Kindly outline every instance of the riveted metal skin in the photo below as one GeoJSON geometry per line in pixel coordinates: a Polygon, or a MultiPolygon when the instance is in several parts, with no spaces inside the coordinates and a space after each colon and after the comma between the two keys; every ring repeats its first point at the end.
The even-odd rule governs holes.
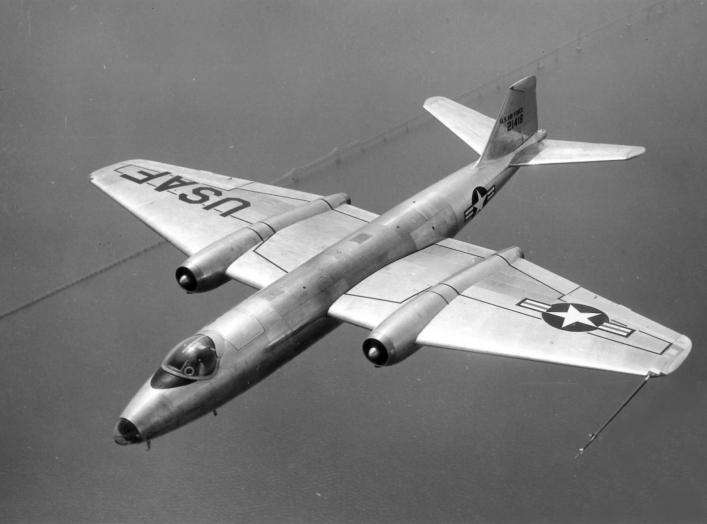
{"type": "MultiPolygon", "coordinates": [[[[208,380],[194,382],[188,385],[167,389],[152,388],[149,379],[145,382],[121,414],[121,420],[129,420],[137,430],[137,437],[132,430],[129,439],[124,437],[116,424],[114,440],[119,444],[129,444],[150,440],[169,432],[201,416],[211,412],[229,400],[247,390],[339,325],[338,321],[326,317],[315,320],[289,336],[273,342],[263,333],[239,349],[213,331],[206,330],[200,331],[213,339],[221,355],[217,372],[208,380]]],[[[257,322],[247,317],[240,317],[241,325],[247,331],[247,322],[257,322]]]]}
{"type": "Polygon", "coordinates": [[[423,106],[482,156],[478,159],[378,217],[344,204],[349,199],[343,193],[326,197],[146,160],[130,160],[92,173],[91,181],[191,257],[176,271],[179,284],[192,293],[212,289],[230,278],[257,287],[259,291],[175,347],[158,371],[143,385],[121,415],[113,436],[119,445],[149,441],[210,412],[268,376],[343,321],[373,329],[364,344],[365,357],[377,365],[390,365],[408,358],[421,344],[631,373],[668,374],[683,362],[692,347],[689,339],[525,260],[517,247],[495,252],[448,239],[475,218],[521,166],[623,160],[643,154],[644,147],[549,140],[537,124],[534,76],[513,83],[496,120],[442,97],[429,98],[423,106]],[[231,217],[241,221],[235,234],[231,217]]]}
{"type": "MultiPolygon", "coordinates": [[[[327,310],[341,295],[365,278],[393,261],[454,235],[467,223],[465,212],[476,188],[494,186],[496,193],[518,169],[502,163],[479,165],[473,164],[462,168],[398,205],[339,242],[326,249],[269,286],[259,291],[199,331],[214,340],[219,358],[219,367],[212,378],[176,388],[154,389],[147,380],[120,416],[128,420],[138,429],[139,439],[132,434],[129,442],[152,439],[212,411],[227,401],[250,388],[337,326],[338,322],[327,317],[327,310]],[[361,242],[352,239],[363,233],[369,236],[361,242]]],[[[220,268],[237,249],[221,259],[220,268]]],[[[126,439],[116,432],[116,442],[123,443],[126,439]]],[[[281,222],[272,219],[273,227],[281,227],[281,222]]],[[[502,160],[510,161],[510,155],[502,160]]]]}
{"type": "Polygon", "coordinates": [[[211,244],[187,259],[175,272],[175,276],[179,285],[189,293],[196,293],[208,291],[217,288],[229,280],[225,272],[230,264],[262,240],[258,233],[249,227],[245,227],[211,244]]]}
{"type": "Polygon", "coordinates": [[[518,259],[523,255],[518,247],[511,247],[493,254],[484,260],[451,276],[414,297],[395,311],[375,328],[371,332],[363,344],[363,352],[367,359],[377,366],[388,366],[396,364],[407,358],[420,348],[415,342],[422,330],[453,300],[471,286],[518,259]]]}
{"type": "Polygon", "coordinates": [[[350,203],[350,198],[344,193],[339,193],[317,199],[243,228],[214,242],[190,257],[177,269],[175,274],[177,281],[182,288],[191,293],[207,292],[229,281],[226,271],[229,265],[253,247],[267,239],[278,231],[305,219],[335,208],[345,203],[350,203]]]}

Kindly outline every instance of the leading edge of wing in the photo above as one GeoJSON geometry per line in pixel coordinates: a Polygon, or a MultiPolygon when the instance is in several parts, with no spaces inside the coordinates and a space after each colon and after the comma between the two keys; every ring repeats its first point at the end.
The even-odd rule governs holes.
{"type": "Polygon", "coordinates": [[[633,337],[641,337],[643,341],[619,340],[624,337],[608,330],[613,326],[619,326],[619,322],[611,319],[607,330],[594,333],[566,332],[545,325],[541,315],[525,314],[492,302],[462,296],[451,302],[420,334],[416,341],[420,345],[473,352],[587,368],[641,375],[666,375],[676,370],[687,357],[691,349],[691,340],[683,335],[665,340],[643,333],[634,332],[633,337]],[[661,344],[656,352],[655,344],[661,344]]]}
{"type": "MultiPolygon", "coordinates": [[[[193,255],[205,247],[245,227],[276,217],[323,198],[315,194],[184,167],[141,159],[135,159],[117,163],[92,173],[90,178],[93,183],[159,234],[188,255],[193,255]]],[[[257,288],[264,287],[326,248],[367,223],[378,215],[347,204],[342,204],[330,210],[284,226],[240,256],[225,271],[230,278],[257,288]]]]}
{"type": "MultiPolygon", "coordinates": [[[[421,345],[642,375],[672,373],[686,359],[692,347],[689,338],[599,296],[564,278],[523,259],[518,259],[474,284],[449,302],[419,333],[416,342],[421,345]]],[[[493,252],[455,240],[455,245],[444,248],[437,244],[395,262],[378,271],[350,290],[330,307],[329,316],[372,330],[394,312],[452,274],[488,259],[493,252]]]]}
{"type": "Polygon", "coordinates": [[[692,348],[689,338],[573,283],[524,259],[518,259],[497,273],[465,290],[424,328],[417,340],[420,344],[627,373],[660,375],[672,373],[685,359],[692,348]]]}
{"type": "Polygon", "coordinates": [[[191,255],[215,241],[245,226],[318,198],[318,195],[190,168],[141,159],[134,159],[117,163],[98,170],[90,175],[91,182],[187,255],[191,255]]]}
{"type": "Polygon", "coordinates": [[[391,314],[409,300],[452,274],[476,264],[495,252],[491,250],[454,239],[446,239],[396,261],[369,276],[345,293],[330,307],[328,314],[337,319],[367,329],[373,329],[391,314]]]}

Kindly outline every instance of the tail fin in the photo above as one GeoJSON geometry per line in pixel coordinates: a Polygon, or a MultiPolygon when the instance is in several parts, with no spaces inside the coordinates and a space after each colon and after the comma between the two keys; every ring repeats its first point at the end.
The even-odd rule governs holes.
{"type": "Polygon", "coordinates": [[[517,151],[510,161],[509,166],[540,165],[625,160],[641,155],[645,152],[645,147],[545,139],[545,133],[537,134],[534,143],[528,143],[522,150],[516,151],[538,132],[536,93],[536,77],[529,76],[510,86],[509,91],[496,121],[478,112],[443,97],[432,97],[425,102],[424,107],[472,148],[481,155],[479,162],[496,159],[517,151]]]}
{"type": "Polygon", "coordinates": [[[536,94],[536,76],[528,76],[511,85],[482,155],[480,161],[495,159],[514,152],[538,130],[536,94]]]}

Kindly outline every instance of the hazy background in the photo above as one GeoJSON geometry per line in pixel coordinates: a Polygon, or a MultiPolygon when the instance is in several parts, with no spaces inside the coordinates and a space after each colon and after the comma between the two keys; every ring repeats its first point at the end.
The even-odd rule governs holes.
{"type": "MultiPolygon", "coordinates": [[[[428,521],[497,522],[704,521],[707,517],[705,341],[706,257],[707,9],[701,1],[670,1],[647,11],[647,1],[308,2],[40,1],[4,1],[0,7],[0,314],[157,241],[157,236],[87,182],[90,171],[127,158],[149,158],[267,182],[348,142],[374,135],[419,113],[425,97],[473,92],[463,101],[494,116],[509,84],[528,73],[537,72],[540,121],[551,137],[644,145],[648,154],[626,164],[525,168],[460,238],[495,249],[518,244],[531,260],[693,338],[693,354],[676,374],[652,382],[579,461],[574,453],[641,379],[631,376],[429,349],[394,367],[375,370],[360,353],[365,331],[345,325],[260,385],[208,417],[153,442],[153,449],[115,446],[111,432],[120,411],[173,345],[252,292],[236,283],[202,296],[186,296],[173,281],[173,270],[184,257],[167,244],[0,320],[3,364],[0,373],[0,521],[121,522],[281,521],[290,522],[428,521]],[[588,32],[630,12],[631,16],[589,36],[588,32]]],[[[429,122],[301,180],[298,187],[320,193],[347,191],[357,206],[380,212],[476,157],[442,125],[429,122]]]]}

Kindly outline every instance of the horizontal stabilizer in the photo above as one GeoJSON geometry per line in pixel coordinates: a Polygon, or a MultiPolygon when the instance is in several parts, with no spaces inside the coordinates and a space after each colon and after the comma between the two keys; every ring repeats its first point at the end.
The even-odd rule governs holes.
{"type": "Polygon", "coordinates": [[[524,166],[575,163],[607,161],[626,160],[639,156],[645,152],[645,148],[640,146],[630,146],[545,139],[521,150],[511,161],[510,166],[524,166]]]}
{"type": "Polygon", "coordinates": [[[494,119],[447,98],[437,96],[427,99],[423,107],[453,132],[480,155],[483,151],[494,126],[494,119]]]}

